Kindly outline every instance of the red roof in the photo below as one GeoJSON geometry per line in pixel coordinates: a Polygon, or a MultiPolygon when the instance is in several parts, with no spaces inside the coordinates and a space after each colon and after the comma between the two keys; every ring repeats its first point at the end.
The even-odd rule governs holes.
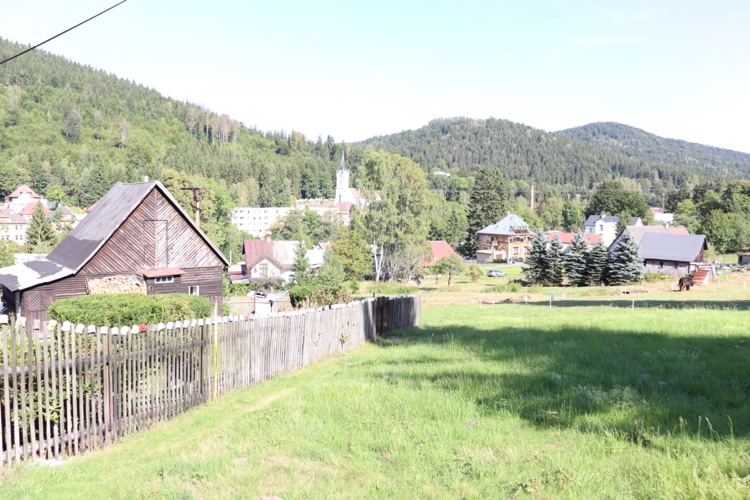
{"type": "Polygon", "coordinates": [[[686,227],[679,226],[675,227],[671,226],[667,226],[667,229],[670,234],[682,234],[686,235],[690,234],[686,227]]]}
{"type": "Polygon", "coordinates": [[[343,214],[347,214],[351,211],[350,210],[353,205],[353,203],[349,202],[339,202],[341,203],[336,203],[335,206],[339,213],[343,214]]]}
{"type": "Polygon", "coordinates": [[[429,243],[431,247],[432,253],[432,259],[424,259],[420,262],[422,266],[429,266],[433,265],[442,258],[457,255],[453,248],[444,240],[437,241],[430,241],[429,243]]]}
{"type": "Polygon", "coordinates": [[[185,274],[185,271],[179,268],[167,267],[168,268],[144,269],[140,269],[138,272],[147,278],[163,277],[168,276],[176,276],[185,274]]]}
{"type": "MultiPolygon", "coordinates": [[[[572,232],[550,231],[547,234],[547,241],[549,242],[553,240],[555,236],[558,236],[562,244],[571,244],[576,234],[572,232]]],[[[589,245],[594,245],[598,242],[602,235],[596,234],[592,234],[584,233],[584,237],[589,245]]]]}
{"type": "MultiPolygon", "coordinates": [[[[32,215],[34,210],[37,207],[35,206],[41,202],[32,202],[28,204],[19,212],[22,215],[32,215]]],[[[42,204],[42,210],[44,215],[46,215],[51,212],[50,211],[47,207],[42,204]]]]}
{"type": "Polygon", "coordinates": [[[243,250],[245,255],[245,263],[247,272],[263,260],[266,259],[271,262],[280,270],[288,270],[293,268],[293,263],[282,263],[274,254],[274,244],[279,242],[263,240],[244,240],[243,250]]]}
{"type": "Polygon", "coordinates": [[[21,185],[13,192],[7,196],[7,200],[13,200],[19,197],[23,194],[29,194],[32,198],[41,199],[41,196],[35,193],[29,186],[25,185],[21,185]]]}

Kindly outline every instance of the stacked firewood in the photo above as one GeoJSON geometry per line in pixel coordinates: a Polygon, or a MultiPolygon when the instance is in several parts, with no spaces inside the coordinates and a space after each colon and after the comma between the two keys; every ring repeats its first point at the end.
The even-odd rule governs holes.
{"type": "Polygon", "coordinates": [[[133,293],[140,294],[146,294],[147,290],[145,282],[136,275],[121,275],[95,279],[89,279],[88,284],[89,294],[95,294],[133,293]]]}

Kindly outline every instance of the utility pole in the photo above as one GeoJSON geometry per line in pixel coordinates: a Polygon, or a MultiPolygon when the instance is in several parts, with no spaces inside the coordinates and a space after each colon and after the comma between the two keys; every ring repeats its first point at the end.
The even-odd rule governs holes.
{"type": "Polygon", "coordinates": [[[200,229],[200,203],[202,199],[202,190],[209,190],[212,188],[195,186],[193,187],[183,187],[179,189],[184,190],[188,190],[193,192],[193,196],[195,211],[195,220],[196,224],[200,229]]]}

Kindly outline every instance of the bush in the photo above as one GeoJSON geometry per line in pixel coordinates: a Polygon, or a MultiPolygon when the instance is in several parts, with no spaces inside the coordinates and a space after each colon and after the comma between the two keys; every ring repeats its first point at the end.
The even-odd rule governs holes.
{"type": "Polygon", "coordinates": [[[662,273],[645,273],[644,278],[646,282],[654,282],[664,280],[671,279],[671,277],[662,273]]]}
{"type": "Polygon", "coordinates": [[[89,295],[55,301],[47,311],[47,318],[59,321],[69,321],[73,323],[93,324],[99,326],[124,326],[138,324],[151,324],[155,323],[207,317],[212,314],[212,307],[207,298],[184,294],[144,295],[140,294],[103,294],[101,295],[89,295]]]}
{"type": "Polygon", "coordinates": [[[315,286],[310,285],[298,286],[291,287],[289,294],[291,303],[293,307],[299,307],[315,293],[317,289],[315,286]]]}
{"type": "Polygon", "coordinates": [[[418,289],[416,286],[400,284],[401,283],[385,282],[379,282],[369,286],[367,289],[368,292],[377,295],[383,295],[387,296],[398,295],[410,295],[415,293],[418,289]]]}

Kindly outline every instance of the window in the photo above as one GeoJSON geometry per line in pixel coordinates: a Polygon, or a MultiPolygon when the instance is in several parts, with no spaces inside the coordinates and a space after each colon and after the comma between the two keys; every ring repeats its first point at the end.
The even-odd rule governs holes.
{"type": "Polygon", "coordinates": [[[188,294],[198,296],[200,295],[199,290],[199,286],[195,285],[197,286],[189,286],[188,289],[188,294]]]}
{"type": "Polygon", "coordinates": [[[174,281],[174,276],[163,276],[161,277],[156,277],[154,282],[158,284],[163,283],[173,283],[174,281]]]}
{"type": "Polygon", "coordinates": [[[259,273],[261,277],[268,277],[268,264],[266,263],[262,263],[258,266],[259,268],[259,273]]]}

